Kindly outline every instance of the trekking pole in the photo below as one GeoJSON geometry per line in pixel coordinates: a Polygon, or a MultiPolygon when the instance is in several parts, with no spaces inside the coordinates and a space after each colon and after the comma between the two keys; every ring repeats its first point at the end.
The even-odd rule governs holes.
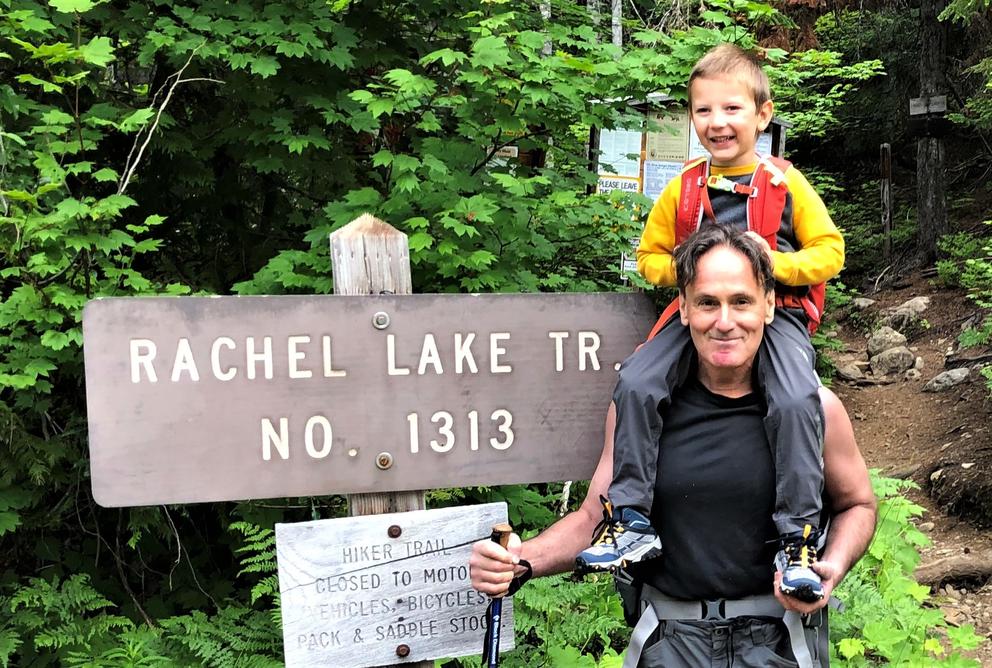
{"type": "MultiPolygon", "coordinates": [[[[488,668],[498,668],[499,662],[499,647],[500,643],[503,594],[491,599],[486,613],[487,625],[484,642],[483,657],[483,667],[488,668]]],[[[494,525],[491,535],[491,540],[506,549],[512,530],[511,525],[504,523],[494,525]]]]}

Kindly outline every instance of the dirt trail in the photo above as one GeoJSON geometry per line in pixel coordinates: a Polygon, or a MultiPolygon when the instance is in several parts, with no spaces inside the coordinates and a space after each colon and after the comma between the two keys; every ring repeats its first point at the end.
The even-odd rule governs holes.
{"type": "MultiPolygon", "coordinates": [[[[916,296],[930,295],[931,305],[924,315],[929,325],[906,345],[925,361],[920,380],[903,380],[883,385],[856,385],[835,381],[833,389],[844,402],[853,423],[860,447],[870,468],[878,468],[886,475],[911,479],[924,486],[935,462],[951,457],[964,463],[978,452],[992,450],[992,406],[982,379],[973,376],[966,383],[939,394],[921,392],[923,385],[944,369],[944,354],[954,343],[964,321],[975,310],[959,291],[937,291],[926,281],[920,280],[901,288],[871,296],[878,301],[867,313],[898,305],[916,296]]],[[[965,521],[942,513],[923,488],[910,494],[910,498],[928,510],[919,525],[934,543],[923,551],[923,564],[930,563],[940,558],[992,551],[992,532],[978,530],[965,521]]],[[[951,583],[937,591],[936,601],[941,607],[948,622],[955,624],[973,623],[980,635],[992,639],[992,582],[951,583]]],[[[857,326],[865,319],[856,317],[844,321],[838,333],[847,350],[832,357],[866,357],[866,333],[857,326]]],[[[972,654],[984,666],[992,667],[992,644],[991,640],[972,654]]]]}

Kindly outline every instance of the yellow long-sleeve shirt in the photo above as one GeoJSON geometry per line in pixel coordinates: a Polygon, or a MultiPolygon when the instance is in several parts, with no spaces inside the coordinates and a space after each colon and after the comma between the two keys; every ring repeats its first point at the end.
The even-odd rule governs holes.
{"type": "MultiPolygon", "coordinates": [[[[844,265],[844,242],[820,197],[797,169],[790,167],[785,173],[788,196],[780,234],[779,247],[786,249],[773,251],[775,280],[781,284],[791,286],[815,285],[836,276],[844,265]],[[787,248],[794,239],[793,250],[787,248]]],[[[677,283],[673,253],[675,245],[676,216],[681,188],[681,177],[676,177],[667,185],[651,210],[637,250],[637,264],[639,272],[651,283],[661,286],[673,286],[677,283]]],[[[749,165],[723,168],[711,165],[710,174],[737,177],[752,174],[757,166],[756,162],[749,165]]],[[[745,228],[746,219],[723,220],[718,214],[719,222],[745,228]]]]}

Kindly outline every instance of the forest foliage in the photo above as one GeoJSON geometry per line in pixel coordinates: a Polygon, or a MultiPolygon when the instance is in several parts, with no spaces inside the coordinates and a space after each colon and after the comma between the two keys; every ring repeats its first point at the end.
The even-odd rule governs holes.
{"type": "MultiPolygon", "coordinates": [[[[755,48],[766,36],[797,29],[788,15],[758,1],[722,0],[668,6],[686,19],[677,29],[658,30],[636,17],[627,19],[624,48],[614,46],[581,5],[554,3],[552,21],[544,21],[535,4],[508,0],[423,2],[162,0],[134,2],[0,0],[0,447],[0,664],[41,666],[282,665],[271,524],[344,514],[341,497],[112,510],[95,505],[89,486],[80,318],[86,301],[100,296],[329,293],[332,287],[327,235],[363,213],[372,212],[408,234],[416,292],[618,290],[619,254],[637,231],[651,202],[638,195],[595,194],[586,146],[590,128],[641,127],[628,102],[659,91],[681,101],[690,66],[709,47],[724,40],[755,48]],[[533,158],[528,165],[497,160],[498,149],[512,144],[533,158]]],[[[875,25],[880,36],[905,19],[882,8],[867,17],[828,14],[816,25],[820,49],[764,49],[780,110],[793,125],[789,136],[852,242],[849,264],[872,266],[877,237],[865,174],[817,157],[833,148],[863,171],[866,138],[881,123],[899,138],[900,122],[863,113],[863,106],[889,100],[891,76],[904,70],[915,43],[856,40],[853,25],[875,25]]],[[[551,640],[521,665],[544,658],[560,665],[610,665],[625,636],[607,584],[546,581],[520,593],[522,633],[551,640]],[[613,616],[594,627],[576,630],[560,617],[560,595],[613,616]]],[[[894,629],[846,624],[837,652],[852,665],[927,658],[971,643],[967,634],[940,643],[939,620],[926,618],[926,625],[896,637],[894,629]]],[[[970,133],[989,129],[989,53],[966,66],[957,120],[970,133]]],[[[558,486],[501,488],[525,527],[540,527],[552,517],[558,486]]],[[[990,298],[988,231],[978,230],[970,289],[987,310],[990,298]]],[[[947,10],[962,31],[984,29],[980,3],[961,0],[947,10]]],[[[912,547],[900,544],[865,561],[865,569],[909,564],[912,547]]],[[[434,494],[436,504],[487,500],[494,490],[468,489],[434,494]]],[[[897,594],[922,604],[926,596],[893,574],[897,594]]],[[[878,572],[857,581],[866,600],[890,595],[869,585],[878,572]]],[[[644,16],[658,16],[666,7],[639,2],[644,16]]],[[[911,246],[911,222],[896,240],[911,246]]]]}

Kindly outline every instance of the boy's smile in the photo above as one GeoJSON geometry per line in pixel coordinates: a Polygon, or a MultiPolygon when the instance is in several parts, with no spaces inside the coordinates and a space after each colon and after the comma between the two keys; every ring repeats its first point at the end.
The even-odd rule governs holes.
{"type": "Polygon", "coordinates": [[[730,75],[718,75],[713,77],[695,79],[691,85],[690,93],[692,121],[700,143],[712,154],[712,165],[728,167],[747,165],[757,160],[755,149],[758,134],[766,128],[772,117],[773,110],[771,101],[765,102],[760,109],[756,107],[752,91],[737,77],[730,75]]]}

